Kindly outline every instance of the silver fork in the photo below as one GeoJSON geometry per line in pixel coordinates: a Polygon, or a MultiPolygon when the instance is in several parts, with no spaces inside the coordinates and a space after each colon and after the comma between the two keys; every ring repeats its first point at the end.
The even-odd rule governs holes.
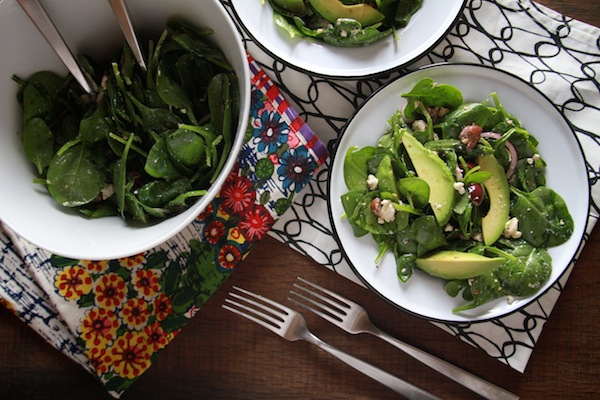
{"type": "Polygon", "coordinates": [[[297,280],[311,288],[308,288],[297,283],[292,285],[310,296],[291,290],[290,293],[304,301],[289,297],[290,301],[311,311],[351,334],[369,333],[389,343],[430,367],[483,397],[490,399],[518,399],[519,397],[512,393],[439,358],[393,337],[381,330],[371,322],[365,309],[358,304],[331,291],[308,281],[298,276],[297,280]]]}
{"type": "Polygon", "coordinates": [[[125,0],[108,0],[113,12],[117,18],[118,23],[136,59],[141,68],[145,71],[147,68],[137,37],[135,29],[125,0]]]}
{"type": "Polygon", "coordinates": [[[238,287],[233,287],[237,292],[231,292],[222,307],[246,318],[268,329],[289,341],[304,340],[319,347],[360,372],[376,380],[409,399],[437,399],[439,398],[374,366],[342,351],[324,342],[309,331],[304,318],[301,314],[289,308],[264,297],[238,287]]]}
{"type": "Polygon", "coordinates": [[[58,30],[41,4],[38,0],[18,0],[18,2],[27,15],[39,31],[47,41],[83,89],[89,94],[94,95],[97,91],[97,86],[89,76],[83,71],[58,30]]]}

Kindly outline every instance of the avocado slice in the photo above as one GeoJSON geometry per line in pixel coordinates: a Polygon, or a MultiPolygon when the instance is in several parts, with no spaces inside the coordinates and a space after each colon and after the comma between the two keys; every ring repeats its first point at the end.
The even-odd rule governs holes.
{"type": "Polygon", "coordinates": [[[423,258],[417,258],[416,262],[416,266],[422,270],[433,276],[449,280],[460,279],[466,279],[474,277],[486,272],[499,268],[506,260],[500,257],[496,257],[492,258],[473,253],[468,253],[456,251],[444,250],[423,258]]]}
{"type": "Polygon", "coordinates": [[[364,27],[370,26],[382,21],[385,17],[381,12],[365,3],[361,3],[352,5],[346,5],[338,0],[309,0],[309,2],[316,12],[329,21],[334,23],[340,18],[347,18],[356,20],[364,27]]]}
{"type": "Polygon", "coordinates": [[[432,208],[435,218],[440,226],[444,226],[450,219],[455,200],[454,179],[452,174],[442,159],[434,152],[426,148],[413,136],[406,131],[402,137],[402,141],[419,178],[425,181],[428,185],[430,189],[430,193],[428,201],[432,208]]]}
{"type": "Polygon", "coordinates": [[[302,17],[306,15],[308,11],[304,0],[269,0],[269,2],[273,8],[281,14],[285,16],[290,17],[298,16],[302,17]]]}
{"type": "Polygon", "coordinates": [[[478,163],[480,167],[480,171],[489,172],[491,175],[483,184],[489,198],[490,207],[488,213],[482,218],[482,234],[485,245],[491,245],[498,240],[504,231],[505,225],[509,218],[510,208],[510,190],[507,178],[504,170],[493,155],[483,155],[478,157],[478,163]]]}

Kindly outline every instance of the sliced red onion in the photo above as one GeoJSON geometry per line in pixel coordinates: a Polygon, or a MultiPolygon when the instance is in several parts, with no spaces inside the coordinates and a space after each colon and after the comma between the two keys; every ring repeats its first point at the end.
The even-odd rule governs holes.
{"type": "Polygon", "coordinates": [[[497,140],[501,138],[502,137],[499,133],[493,132],[482,132],[481,135],[481,137],[486,138],[491,138],[497,140]]]}
{"type": "Polygon", "coordinates": [[[510,156],[509,161],[509,165],[506,172],[507,178],[508,179],[510,179],[514,173],[516,168],[518,156],[515,148],[510,141],[507,140],[505,143],[505,146],[509,152],[510,156]]]}
{"type": "MultiPolygon", "coordinates": [[[[510,154],[509,161],[509,165],[506,171],[507,179],[511,178],[516,168],[518,157],[517,152],[515,148],[509,140],[505,141],[505,146],[510,154]]],[[[497,140],[501,139],[502,135],[498,133],[494,132],[482,132],[481,137],[485,138],[489,138],[497,140]]]]}

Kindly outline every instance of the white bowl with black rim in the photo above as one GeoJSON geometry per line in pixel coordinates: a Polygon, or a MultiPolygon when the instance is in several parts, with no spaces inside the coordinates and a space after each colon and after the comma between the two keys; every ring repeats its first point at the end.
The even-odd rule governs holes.
{"type": "Polygon", "coordinates": [[[480,322],[508,315],[528,305],[548,291],[569,268],[581,246],[589,215],[590,190],[585,162],[580,144],[568,123],[551,102],[542,93],[514,75],[485,66],[468,64],[440,64],[424,67],[390,82],[378,90],[365,101],[349,121],[336,147],[328,181],[328,197],[329,213],[334,233],[345,259],[364,284],[387,301],[400,309],[429,320],[447,323],[480,322]],[[504,108],[518,119],[529,132],[540,141],[538,148],[547,165],[546,173],[547,185],[564,199],[574,222],[574,232],[566,243],[548,249],[552,259],[552,274],[543,287],[533,296],[512,299],[500,298],[470,310],[454,313],[453,309],[466,303],[460,295],[455,298],[449,296],[444,289],[445,281],[417,269],[407,282],[401,282],[397,276],[395,259],[390,251],[377,266],[375,260],[378,254],[378,247],[371,235],[356,238],[349,223],[344,217],[341,196],[348,191],[344,181],[344,158],[350,148],[376,145],[379,138],[389,127],[387,120],[407,101],[400,95],[410,91],[417,82],[426,77],[431,78],[436,82],[454,85],[462,92],[465,102],[486,100],[493,91],[497,94],[504,108]]]}
{"type": "Polygon", "coordinates": [[[397,38],[392,35],[372,44],[362,47],[336,47],[315,39],[297,36],[292,38],[287,32],[276,25],[273,19],[273,9],[267,0],[232,0],[231,5],[234,16],[245,31],[261,49],[283,64],[308,74],[332,78],[349,79],[367,77],[385,73],[409,64],[421,58],[441,41],[453,27],[464,9],[466,0],[423,1],[421,8],[414,14],[406,26],[397,30],[397,38]]]}

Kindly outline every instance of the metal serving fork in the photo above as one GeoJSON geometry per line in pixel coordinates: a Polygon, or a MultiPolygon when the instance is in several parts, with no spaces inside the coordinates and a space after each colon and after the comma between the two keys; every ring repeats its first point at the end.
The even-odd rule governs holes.
{"type": "Polygon", "coordinates": [[[518,396],[430,354],[401,341],[391,336],[380,329],[371,322],[365,309],[358,304],[320,286],[298,277],[297,280],[310,287],[310,289],[295,282],[294,287],[311,296],[307,297],[306,295],[293,290],[289,292],[303,301],[289,297],[290,301],[311,311],[351,334],[369,333],[389,343],[430,367],[483,397],[490,399],[518,399],[518,396]]]}
{"type": "Polygon", "coordinates": [[[437,399],[439,398],[378,368],[370,364],[344,352],[324,342],[309,331],[304,318],[301,314],[289,308],[264,297],[238,287],[233,287],[237,292],[231,292],[222,307],[246,318],[268,329],[289,341],[304,340],[319,347],[357,370],[381,383],[409,399],[437,399]]]}

